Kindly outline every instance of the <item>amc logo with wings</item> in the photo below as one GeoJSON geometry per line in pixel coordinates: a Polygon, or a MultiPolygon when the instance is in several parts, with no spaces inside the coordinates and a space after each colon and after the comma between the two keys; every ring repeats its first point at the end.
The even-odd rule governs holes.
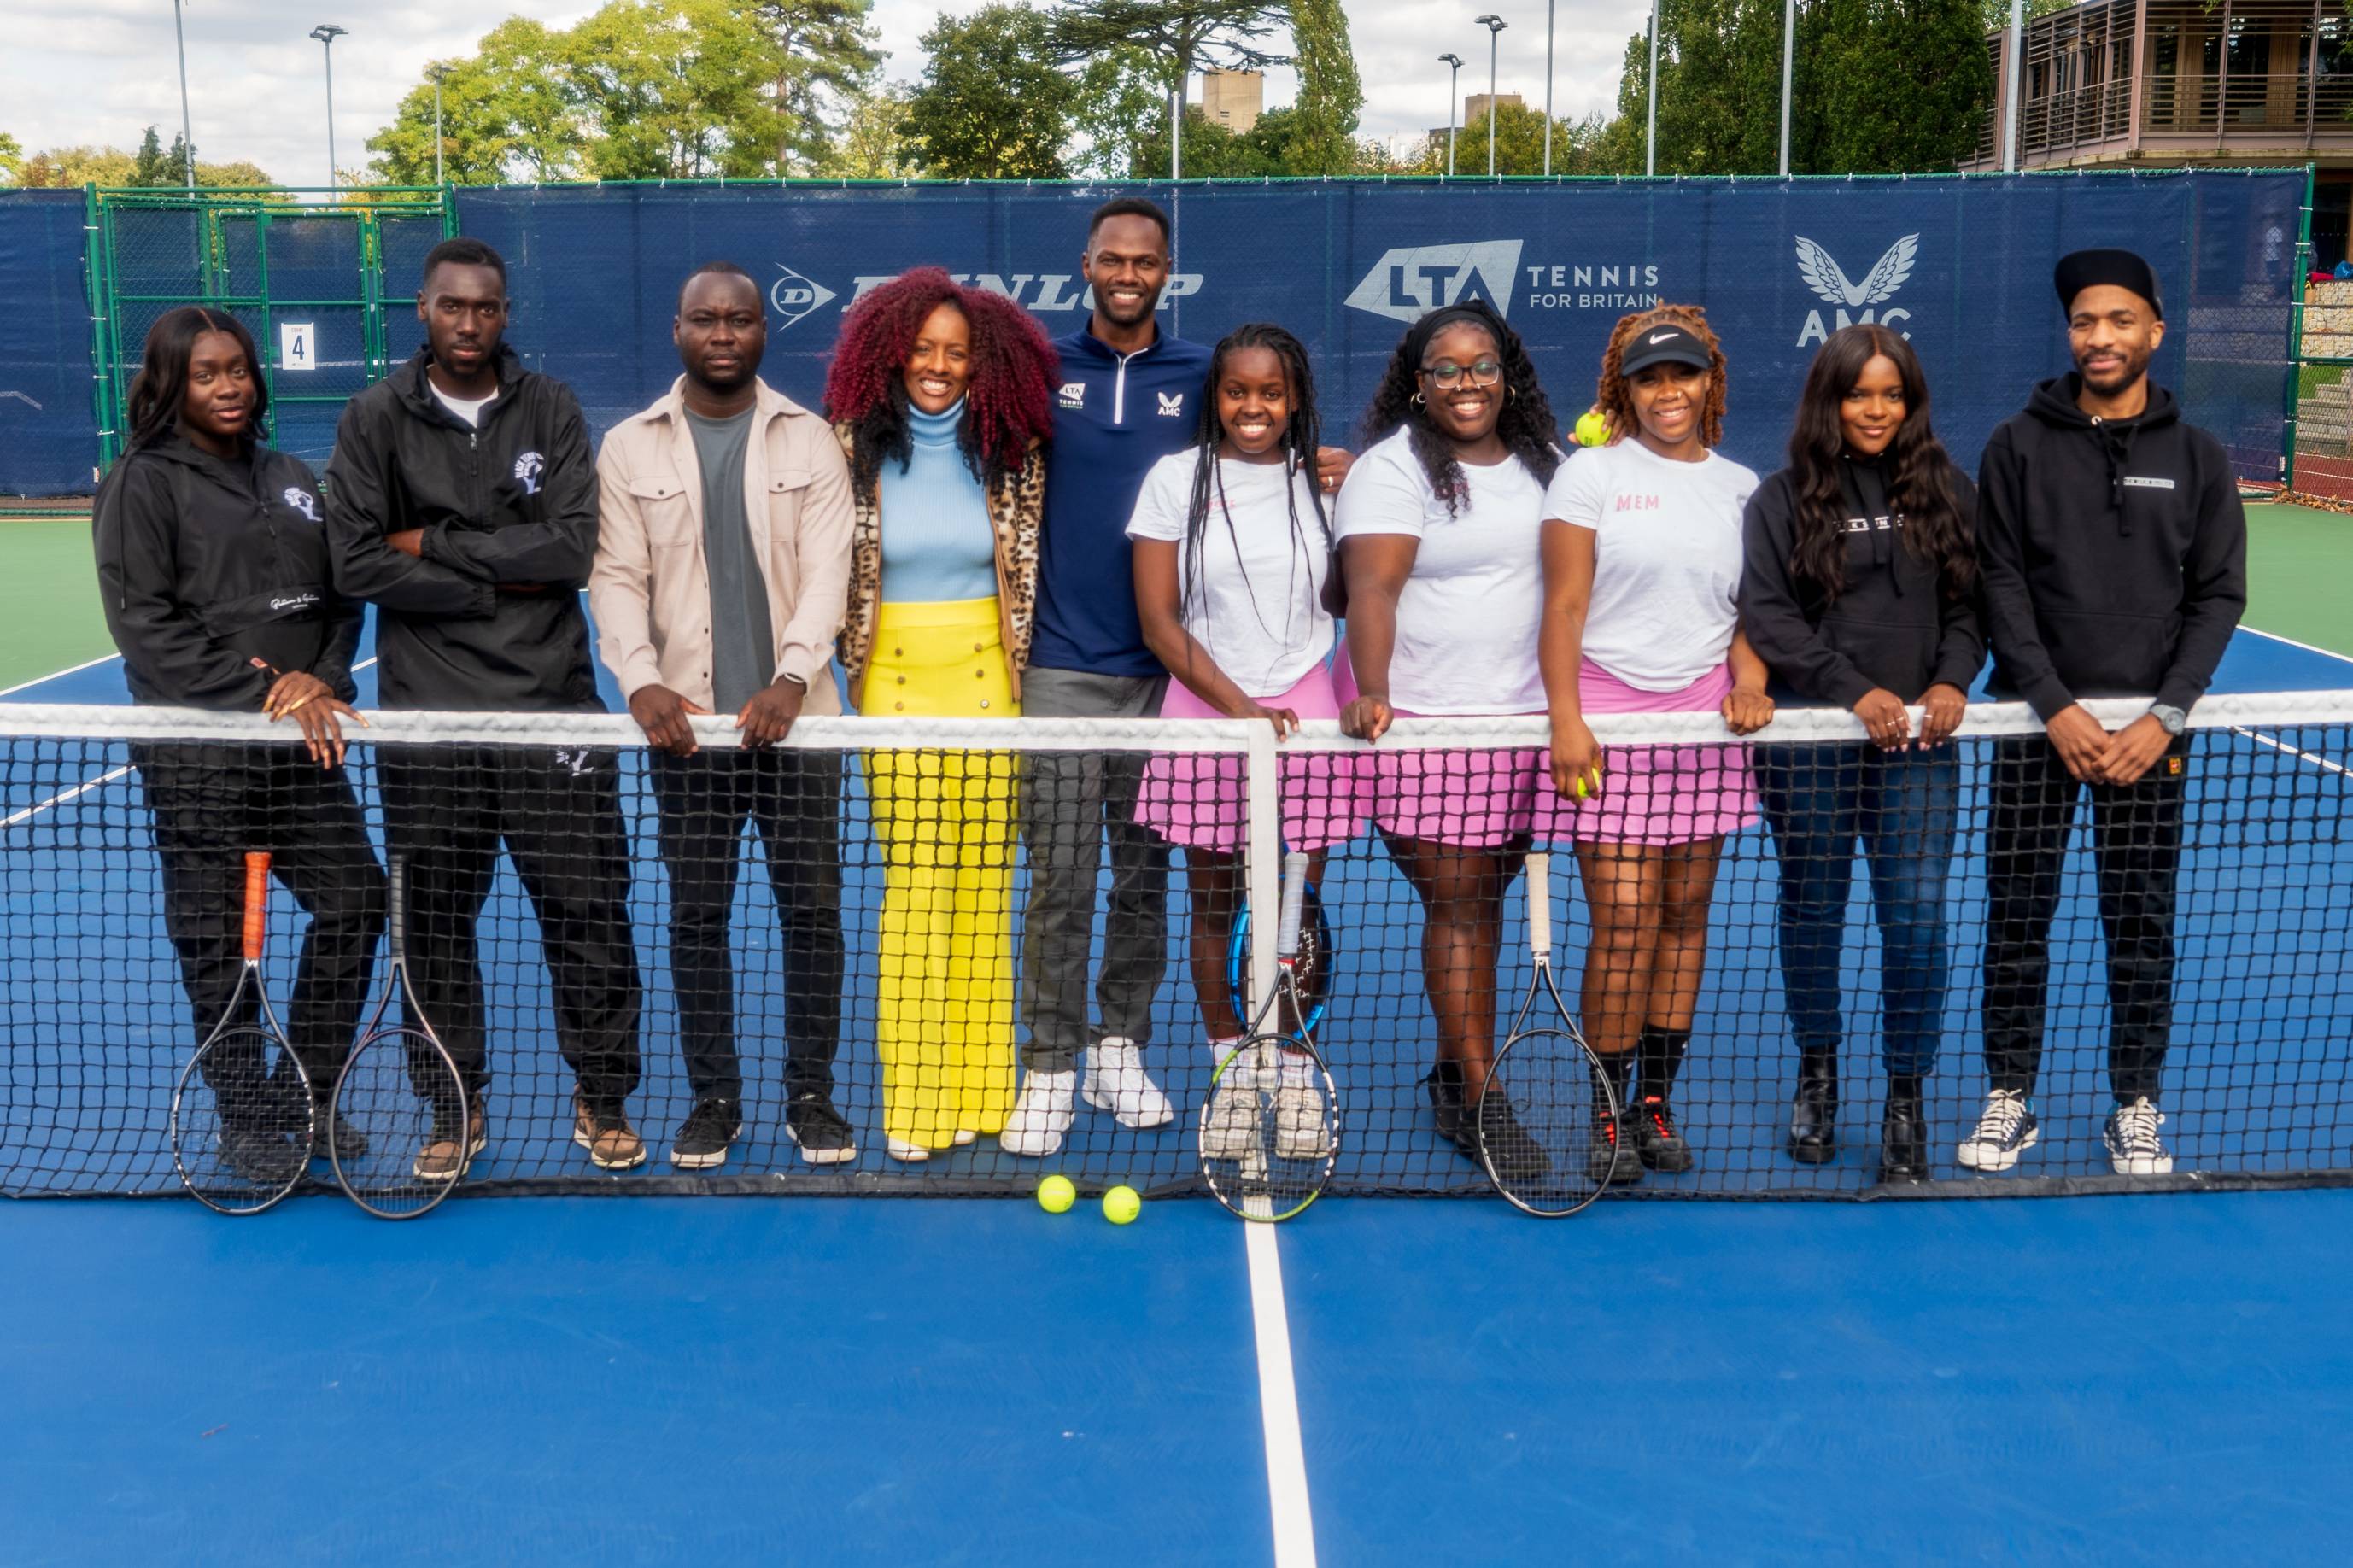
{"type": "Polygon", "coordinates": [[[1896,295],[1912,272],[1917,257],[1919,236],[1912,233],[1896,240],[1858,282],[1852,281],[1826,247],[1806,237],[1796,237],[1795,245],[1799,276],[1812,292],[1833,307],[1833,317],[1827,321],[1821,309],[1810,310],[1797,342],[1800,348],[1824,341],[1831,331],[1873,321],[1888,327],[1910,320],[1911,312],[1905,309],[1879,309],[1896,295]]]}

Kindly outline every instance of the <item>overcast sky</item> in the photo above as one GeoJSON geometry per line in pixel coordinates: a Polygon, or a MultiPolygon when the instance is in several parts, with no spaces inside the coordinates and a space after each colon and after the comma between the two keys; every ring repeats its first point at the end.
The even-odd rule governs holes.
{"type": "MultiPolygon", "coordinates": [[[[205,161],[252,160],[284,184],[322,184],[326,173],[322,47],[306,36],[316,24],[332,21],[351,30],[334,45],[337,158],[347,168],[365,163],[364,141],[384,126],[428,59],[465,54],[495,20],[516,11],[554,25],[568,24],[596,7],[565,0],[484,5],[462,0],[185,0],[189,86],[195,142],[205,161]]],[[[135,147],[144,125],[157,123],[167,147],[180,122],[171,0],[0,0],[0,128],[31,149],[88,143],[135,147]]],[[[1535,0],[1352,0],[1345,5],[1366,96],[1362,130],[1366,135],[1409,135],[1446,121],[1447,68],[1434,57],[1449,49],[1464,57],[1463,92],[1485,89],[1488,36],[1472,18],[1491,9],[1510,24],[1501,37],[1498,85],[1539,103],[1543,90],[1546,9],[1535,0]]],[[[1573,116],[1613,105],[1625,37],[1641,28],[1648,10],[1637,5],[1558,0],[1556,110],[1573,116]]],[[[917,40],[940,12],[971,13],[983,0],[878,0],[874,12],[892,79],[914,80],[924,64],[917,40]]],[[[1268,81],[1268,106],[1289,102],[1295,87],[1290,72],[1276,71],[1268,81]]]]}

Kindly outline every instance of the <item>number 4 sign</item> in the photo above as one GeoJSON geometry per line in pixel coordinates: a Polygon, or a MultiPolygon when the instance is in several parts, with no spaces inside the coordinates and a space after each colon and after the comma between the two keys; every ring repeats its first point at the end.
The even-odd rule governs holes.
{"type": "Polygon", "coordinates": [[[278,368],[282,371],[311,371],[317,369],[315,327],[312,322],[280,322],[280,349],[278,368]]]}

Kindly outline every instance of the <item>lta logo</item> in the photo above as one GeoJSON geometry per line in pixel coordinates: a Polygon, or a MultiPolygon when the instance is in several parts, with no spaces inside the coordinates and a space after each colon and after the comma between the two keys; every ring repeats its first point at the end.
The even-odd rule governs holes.
{"type": "Polygon", "coordinates": [[[1810,310],[1797,343],[1800,347],[1825,341],[1830,331],[1873,321],[1888,327],[1912,319],[1909,310],[1876,308],[1894,297],[1909,277],[1916,258],[1919,237],[1916,233],[1900,237],[1878,260],[1860,283],[1851,282],[1826,247],[1805,237],[1795,237],[1799,275],[1814,293],[1835,307],[1833,325],[1826,323],[1820,309],[1810,310]],[[1861,314],[1850,316],[1850,310],[1859,308],[1861,314]]]}
{"type": "Polygon", "coordinates": [[[1490,303],[1501,316],[1510,314],[1512,289],[1523,246],[1519,239],[1475,243],[1394,248],[1388,250],[1345,299],[1349,307],[1398,321],[1413,321],[1433,310],[1478,300],[1490,303]]]}

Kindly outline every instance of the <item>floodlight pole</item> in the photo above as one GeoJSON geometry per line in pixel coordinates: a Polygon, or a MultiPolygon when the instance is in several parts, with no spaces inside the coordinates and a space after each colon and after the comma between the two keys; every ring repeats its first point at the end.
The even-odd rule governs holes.
{"type": "Polygon", "coordinates": [[[1660,9],[1659,0],[1652,0],[1650,26],[1649,61],[1646,83],[1647,111],[1646,151],[1646,176],[1655,175],[1655,154],[1658,85],[1657,81],[1658,68],[1660,9]]]}
{"type": "Polygon", "coordinates": [[[2008,43],[2007,99],[2003,105],[2003,171],[2012,173],[2017,171],[2019,132],[2022,98],[2021,77],[2022,68],[2022,39],[2024,18],[2024,0],[2011,0],[2010,32],[2008,43]]]}
{"type": "Polygon", "coordinates": [[[1475,25],[1485,26],[1491,34],[1491,69],[1487,175],[1492,179],[1496,175],[1497,68],[1497,52],[1499,35],[1508,24],[1495,15],[1484,15],[1474,19],[1475,25]]]}
{"type": "Polygon", "coordinates": [[[1451,178],[1455,173],[1455,152],[1457,112],[1459,99],[1459,72],[1464,62],[1458,55],[1449,52],[1436,58],[1450,65],[1450,102],[1447,138],[1447,153],[1446,173],[1451,178]]]}
{"type": "Polygon", "coordinates": [[[1785,0],[1784,45],[1782,53],[1779,138],[1779,175],[1786,180],[1790,174],[1790,151],[1794,32],[1796,17],[1796,0],[1785,0]]]}
{"type": "Polygon", "coordinates": [[[329,163],[329,189],[332,194],[339,187],[335,155],[332,92],[332,46],[335,37],[346,35],[347,29],[334,24],[322,24],[312,30],[308,36],[322,42],[325,58],[325,74],[329,163]]]}
{"type": "Polygon", "coordinates": [[[446,184],[443,157],[443,83],[448,73],[448,67],[436,65],[429,72],[434,87],[434,118],[436,187],[446,184]]]}
{"type": "Polygon", "coordinates": [[[1543,174],[1548,178],[1552,173],[1552,152],[1554,105],[1555,0],[1547,0],[1543,174]]]}
{"type": "Polygon", "coordinates": [[[1171,150],[1170,178],[1173,184],[1180,179],[1179,150],[1181,134],[1181,110],[1183,106],[1187,83],[1186,76],[1180,73],[1177,77],[1171,102],[1171,150]]]}
{"type": "Polygon", "coordinates": [[[183,138],[185,185],[192,195],[195,188],[195,157],[192,133],[185,62],[185,37],[182,20],[182,0],[174,0],[175,37],[177,50],[184,126],[183,138]]]}

